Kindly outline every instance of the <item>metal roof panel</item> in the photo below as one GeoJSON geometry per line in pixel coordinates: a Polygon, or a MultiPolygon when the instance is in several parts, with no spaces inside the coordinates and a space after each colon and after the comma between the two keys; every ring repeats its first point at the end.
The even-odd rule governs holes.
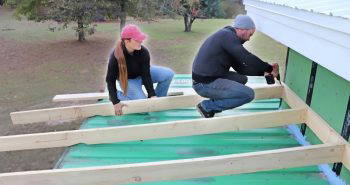
{"type": "Polygon", "coordinates": [[[293,8],[305,10],[311,12],[324,14],[332,16],[342,17],[348,19],[350,19],[350,1],[346,0],[307,0],[309,1],[301,0],[256,0],[259,1],[274,4],[286,6],[293,8]]]}
{"type": "MultiPolygon", "coordinates": [[[[72,168],[135,163],[202,157],[220,155],[258,151],[282,148],[299,146],[299,144],[286,129],[282,127],[277,128],[259,129],[241,131],[171,138],[129,142],[89,145],[81,144],[70,147],[68,151],[57,165],[58,168],[72,168]]],[[[310,167],[295,168],[254,173],[202,178],[160,182],[142,183],[142,185],[237,185],[243,184],[256,185],[275,185],[279,184],[290,185],[325,185],[329,184],[317,167],[318,166],[308,166],[310,167]]],[[[180,109],[157,112],[153,112],[148,114],[137,114],[127,115],[119,117],[115,116],[97,116],[90,118],[84,122],[81,129],[96,128],[115,126],[142,124],[167,121],[193,119],[201,118],[195,108],[187,108],[185,109],[180,109]]],[[[255,112],[271,110],[276,110],[279,106],[279,99],[274,99],[270,100],[259,100],[232,110],[221,113],[223,115],[240,114],[246,112],[255,112]]],[[[180,80],[182,87],[191,88],[191,79],[190,75],[183,76],[177,75],[175,81],[180,80]]],[[[265,83],[265,78],[249,77],[249,83],[257,84],[265,83]]]]}

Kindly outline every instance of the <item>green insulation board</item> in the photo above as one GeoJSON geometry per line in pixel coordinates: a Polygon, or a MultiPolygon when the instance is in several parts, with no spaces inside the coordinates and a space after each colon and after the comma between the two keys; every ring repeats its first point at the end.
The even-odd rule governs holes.
{"type": "Polygon", "coordinates": [[[312,65],[312,61],[296,52],[291,49],[290,48],[288,56],[287,71],[286,75],[285,82],[299,97],[305,101],[306,99],[307,92],[309,81],[311,70],[312,65]]]}
{"type": "MultiPolygon", "coordinates": [[[[136,163],[183,159],[223,155],[268,150],[300,146],[297,142],[286,129],[282,127],[277,128],[259,129],[192,136],[149,140],[128,142],[90,145],[80,144],[68,148],[66,152],[56,166],[58,168],[75,168],[136,163]]],[[[317,166],[307,166],[309,167],[294,168],[254,173],[211,177],[172,181],[139,183],[145,185],[240,185],[278,185],[282,184],[287,185],[322,185],[329,184],[320,171],[317,166]]],[[[143,114],[132,114],[118,117],[116,116],[98,116],[92,117],[83,122],[81,129],[85,129],[134,125],[180,120],[199,119],[200,115],[193,106],[188,108],[179,109],[143,114]]],[[[280,99],[271,99],[269,100],[258,100],[240,107],[233,110],[225,111],[216,116],[232,115],[236,115],[249,112],[257,112],[275,110],[279,108],[280,99]]],[[[191,79],[189,75],[176,75],[171,88],[191,88],[191,79]]],[[[264,78],[249,78],[249,83],[265,83],[264,78]]]]}
{"type": "MultiPolygon", "coordinates": [[[[350,95],[350,82],[342,78],[330,71],[323,67],[319,65],[317,69],[314,88],[313,93],[311,104],[311,108],[320,115],[323,119],[327,121],[331,127],[341,134],[346,112],[349,99],[350,95]]],[[[350,173],[344,166],[341,172],[341,176],[346,182],[350,183],[350,173]]],[[[306,133],[308,139],[313,143],[319,143],[318,138],[308,129],[306,133]]]]}

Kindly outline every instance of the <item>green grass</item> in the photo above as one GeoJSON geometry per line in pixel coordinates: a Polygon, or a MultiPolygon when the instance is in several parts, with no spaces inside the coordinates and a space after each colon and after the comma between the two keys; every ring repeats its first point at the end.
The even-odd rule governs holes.
{"type": "MultiPolygon", "coordinates": [[[[177,72],[182,73],[190,73],[191,64],[201,44],[207,36],[213,33],[224,26],[231,24],[232,20],[228,19],[220,19],[196,20],[193,25],[192,32],[188,33],[184,32],[184,26],[182,20],[165,19],[167,20],[158,20],[157,22],[145,23],[135,22],[150,36],[146,44],[151,50],[153,58],[153,63],[159,65],[163,65],[171,67],[177,72]]],[[[17,21],[7,15],[0,19],[2,24],[11,19],[11,23],[8,27],[16,30],[1,32],[2,36],[22,42],[40,42],[47,41],[72,40],[76,39],[76,35],[73,29],[52,32],[47,29],[53,26],[60,27],[55,23],[50,22],[44,23],[36,23],[24,21],[17,21]]],[[[256,33],[249,42],[245,44],[246,48],[267,62],[276,62],[283,64],[285,59],[286,51],[285,47],[259,32],[256,33]]],[[[92,38],[103,38],[111,40],[117,39],[119,31],[119,25],[116,23],[97,23],[97,30],[96,34],[92,36],[88,36],[88,40],[92,38]]]]}

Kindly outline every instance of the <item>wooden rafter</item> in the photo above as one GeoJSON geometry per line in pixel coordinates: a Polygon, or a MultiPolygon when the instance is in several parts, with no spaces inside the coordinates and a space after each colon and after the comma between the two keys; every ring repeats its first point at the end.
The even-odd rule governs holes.
{"type": "MultiPolygon", "coordinates": [[[[96,92],[94,93],[87,93],[67,94],[60,94],[53,97],[52,101],[55,102],[62,102],[71,101],[76,102],[74,101],[94,100],[105,99],[109,98],[108,92],[96,92]]],[[[195,91],[191,88],[176,88],[177,91],[172,91],[172,89],[169,89],[168,96],[176,96],[186,94],[193,94],[195,91]]],[[[258,88],[267,87],[267,85],[255,84],[249,83],[246,85],[252,88],[258,88]]],[[[277,85],[278,84],[271,86],[272,85],[268,85],[268,87],[278,87],[281,85],[277,85]]]]}
{"type": "Polygon", "coordinates": [[[79,130],[66,131],[32,134],[22,135],[6,136],[0,137],[0,151],[7,151],[44,148],[63,147],[81,143],[90,144],[121,142],[137,140],[141,140],[197,135],[224,132],[262,128],[276,127],[291,124],[304,122],[304,109],[290,110],[282,110],[229,116],[216,117],[209,119],[201,119],[174,121],[139,125],[102,128],[79,130]]]}
{"type": "MultiPolygon", "coordinates": [[[[62,94],[54,96],[53,101],[53,102],[57,102],[74,101],[91,100],[96,100],[109,98],[109,97],[108,93],[104,92],[100,93],[87,93],[69,94],[62,94]]],[[[175,96],[182,95],[185,93],[183,92],[178,91],[176,92],[170,92],[169,91],[168,96],[175,96]]]]}
{"type": "MultiPolygon", "coordinates": [[[[108,115],[114,115],[114,109],[112,103],[99,103],[95,104],[64,107],[35,110],[16,112],[10,113],[13,124],[25,124],[38,122],[55,121],[73,120],[78,119],[85,118],[97,115],[107,116],[108,115]]],[[[182,96],[164,97],[148,99],[128,101],[123,102],[128,106],[123,108],[123,113],[127,114],[145,112],[152,112],[173,109],[188,107],[193,107],[204,98],[197,95],[184,95],[182,96]]],[[[255,88],[255,99],[263,99],[280,98],[282,95],[282,86],[272,86],[274,87],[255,88]]]]}
{"type": "Polygon", "coordinates": [[[95,100],[108,98],[108,94],[106,93],[81,93],[77,94],[62,94],[54,96],[55,97],[51,100],[54,102],[74,101],[89,100],[95,100]]]}
{"type": "Polygon", "coordinates": [[[273,150],[236,154],[208,157],[166,161],[108,166],[100,167],[77,168],[71,169],[60,169],[36,171],[8,173],[0,174],[0,185],[26,185],[30,184],[53,185],[93,185],[97,184],[110,185],[135,183],[155,181],[175,180],[233,174],[249,173],[254,172],[312,165],[337,162],[341,161],[344,150],[344,145],[332,144],[321,144],[319,145],[297,147],[273,150]]]}

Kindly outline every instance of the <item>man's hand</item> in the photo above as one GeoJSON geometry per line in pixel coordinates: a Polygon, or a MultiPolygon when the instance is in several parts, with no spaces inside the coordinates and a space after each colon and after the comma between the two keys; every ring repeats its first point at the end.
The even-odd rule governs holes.
{"type": "Polygon", "coordinates": [[[277,77],[279,74],[279,67],[278,63],[274,63],[273,65],[272,63],[272,67],[273,69],[271,73],[272,74],[274,78],[278,78],[277,77]]]}
{"type": "Polygon", "coordinates": [[[123,114],[122,109],[125,105],[126,107],[126,105],[121,103],[120,101],[119,103],[118,103],[114,105],[115,115],[119,116],[123,114]]]}

